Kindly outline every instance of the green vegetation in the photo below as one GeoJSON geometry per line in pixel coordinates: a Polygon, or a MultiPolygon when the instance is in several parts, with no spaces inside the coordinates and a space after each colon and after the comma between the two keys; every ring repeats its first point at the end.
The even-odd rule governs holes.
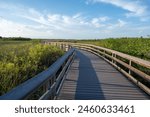
{"type": "Polygon", "coordinates": [[[150,60],[150,39],[146,38],[120,38],[116,39],[110,38],[111,39],[95,40],[86,40],[76,41],[79,42],[84,43],[88,43],[103,47],[112,49],[118,51],[134,56],[138,57],[143,59],[150,60]]]}
{"type": "Polygon", "coordinates": [[[18,37],[4,37],[0,36],[0,40],[5,41],[29,41],[33,39],[30,38],[18,37]]]}
{"type": "Polygon", "coordinates": [[[1,95],[7,92],[14,87],[23,82],[34,76],[42,71],[46,69],[57,59],[61,56],[63,55],[63,51],[59,49],[56,47],[47,45],[43,45],[36,41],[21,42],[17,41],[0,41],[0,95],[1,95]]]}

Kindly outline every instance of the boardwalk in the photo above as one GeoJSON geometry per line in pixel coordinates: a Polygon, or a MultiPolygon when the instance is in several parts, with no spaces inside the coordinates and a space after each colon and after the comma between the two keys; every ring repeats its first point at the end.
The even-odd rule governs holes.
{"type": "Polygon", "coordinates": [[[96,100],[115,99],[149,99],[149,96],[147,95],[140,89],[131,82],[123,75],[114,68],[112,66],[102,59],[91,53],[85,51],[79,50],[77,50],[75,59],[69,70],[59,95],[57,99],[64,100],[72,99],[75,100],[92,100],[90,99],[96,100]]]}

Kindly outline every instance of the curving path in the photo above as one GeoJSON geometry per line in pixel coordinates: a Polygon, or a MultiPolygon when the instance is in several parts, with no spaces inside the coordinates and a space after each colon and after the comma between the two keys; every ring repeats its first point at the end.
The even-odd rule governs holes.
{"type": "Polygon", "coordinates": [[[76,50],[76,56],[74,61],[71,66],[65,79],[61,90],[59,94],[57,99],[64,100],[106,100],[111,99],[109,100],[116,99],[115,100],[119,99],[120,100],[139,99],[141,100],[146,99],[150,99],[150,97],[130,81],[123,75],[108,63],[102,59],[93,54],[92,53],[81,50],[76,50]]]}

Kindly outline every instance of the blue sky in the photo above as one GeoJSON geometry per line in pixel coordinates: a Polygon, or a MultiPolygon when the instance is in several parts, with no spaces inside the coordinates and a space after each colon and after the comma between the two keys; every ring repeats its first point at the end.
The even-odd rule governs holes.
{"type": "Polygon", "coordinates": [[[0,0],[0,35],[8,37],[9,36],[17,36],[36,38],[49,38],[82,39],[94,39],[114,37],[134,37],[145,36],[150,35],[150,0],[0,0]]]}

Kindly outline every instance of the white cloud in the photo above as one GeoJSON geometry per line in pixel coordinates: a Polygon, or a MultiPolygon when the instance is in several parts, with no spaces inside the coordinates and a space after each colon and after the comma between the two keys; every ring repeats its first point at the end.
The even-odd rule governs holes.
{"type": "Polygon", "coordinates": [[[106,17],[102,17],[94,18],[91,20],[92,25],[98,28],[105,26],[105,23],[103,23],[107,21],[111,18],[104,16],[106,17]]]}
{"type": "MultiPolygon", "coordinates": [[[[17,20],[10,20],[11,18],[8,20],[6,17],[0,18],[0,35],[3,36],[21,36],[25,37],[54,38],[103,38],[107,37],[120,36],[124,34],[131,28],[126,26],[129,24],[125,21],[121,19],[119,19],[115,21],[109,17],[108,16],[98,17],[86,17],[80,13],[78,13],[71,15],[54,13],[50,13],[41,11],[38,11],[32,8],[20,7],[21,6],[16,7],[10,6],[8,9],[12,8],[11,13],[12,11],[13,15],[11,14],[13,18],[17,16],[17,20]]],[[[7,7],[6,7],[1,8],[0,6],[0,10],[5,8],[7,11],[7,7]]],[[[148,29],[142,29],[143,32],[148,29]]],[[[129,31],[133,33],[134,33],[134,29],[133,31],[129,31]]],[[[118,1],[120,0],[115,0],[118,1]]]]}
{"type": "MultiPolygon", "coordinates": [[[[31,20],[35,22],[40,23],[44,25],[47,25],[47,22],[44,17],[41,13],[32,8],[30,8],[26,10],[26,13],[25,11],[20,13],[19,14],[19,11],[17,15],[24,18],[31,20]]],[[[19,10],[19,9],[18,8],[18,10],[19,10]]]]}
{"type": "MultiPolygon", "coordinates": [[[[42,26],[33,26],[27,25],[29,26],[21,24],[14,22],[1,18],[0,19],[0,31],[1,29],[0,34],[2,36],[6,36],[6,37],[10,36],[14,36],[29,37],[40,37],[42,38],[47,37],[53,34],[52,33],[52,31],[50,34],[50,30],[48,34],[46,33],[44,29],[46,28],[42,26]]],[[[47,29],[46,31],[48,31],[47,29]]]]}
{"type": "MultiPolygon", "coordinates": [[[[19,23],[2,18],[0,18],[0,35],[3,36],[16,36],[29,37],[50,38],[93,38],[93,37],[97,38],[97,35],[101,27],[97,27],[92,21],[95,19],[99,19],[101,22],[101,23],[105,21],[101,21],[100,18],[93,18],[89,20],[84,20],[84,17],[80,16],[76,14],[72,16],[63,15],[57,14],[48,14],[47,17],[41,16],[44,20],[45,21],[43,24],[43,20],[39,17],[39,19],[34,16],[34,18],[30,16],[26,17],[24,17],[28,19],[38,23],[38,25],[27,25],[19,23]]],[[[103,25],[102,23],[101,25],[103,25]]]]}
{"type": "Polygon", "coordinates": [[[107,28],[105,29],[112,30],[116,29],[120,30],[120,28],[122,28],[127,25],[125,24],[129,24],[128,23],[120,19],[118,19],[116,23],[109,24],[107,28]]]}
{"type": "Polygon", "coordinates": [[[126,13],[126,16],[129,17],[133,16],[142,17],[147,15],[147,6],[142,4],[142,1],[136,0],[87,0],[95,3],[96,2],[101,2],[114,5],[128,11],[130,13],[126,13]]]}
{"type": "Polygon", "coordinates": [[[118,26],[121,27],[125,26],[125,25],[128,23],[120,19],[118,19],[118,26]]]}
{"type": "MultiPolygon", "coordinates": [[[[144,28],[146,27],[135,28],[128,25],[127,26],[127,22],[123,21],[124,20],[119,19],[115,22],[110,24],[111,23],[106,23],[105,26],[97,28],[98,27],[92,26],[93,24],[91,23],[93,19],[89,20],[88,25],[78,25],[78,26],[74,24],[61,26],[59,27],[66,27],[66,30],[65,28],[61,30],[57,29],[56,28],[52,29],[47,25],[43,25],[39,23],[39,25],[27,25],[21,24],[11,21],[1,18],[0,19],[0,35],[3,36],[18,36],[27,37],[31,37],[38,38],[36,37],[43,38],[83,38],[104,38],[117,36],[116,37],[122,36],[120,37],[127,36],[127,32],[129,36],[135,36],[135,32],[137,32],[136,36],[137,35],[141,36],[143,32],[144,32],[147,30],[147,34],[148,32],[149,27],[144,28]],[[74,25],[75,27],[72,26],[74,25]]],[[[57,19],[61,19],[62,16],[60,15],[61,16],[57,19]]],[[[72,17],[73,19],[73,16],[72,17]]]]}

